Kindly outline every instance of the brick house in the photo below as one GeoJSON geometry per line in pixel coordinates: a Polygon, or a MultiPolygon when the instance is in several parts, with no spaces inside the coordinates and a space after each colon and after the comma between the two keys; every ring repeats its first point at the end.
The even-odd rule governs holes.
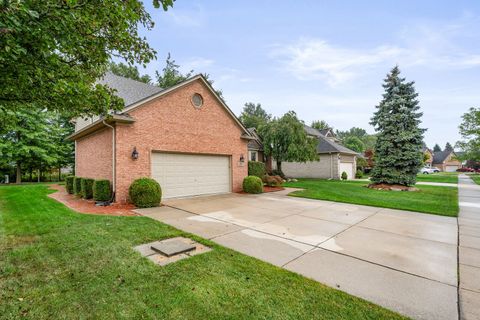
{"type": "Polygon", "coordinates": [[[241,191],[243,178],[248,174],[247,159],[248,152],[247,145],[253,138],[224,102],[219,98],[206,79],[200,74],[173,87],[165,89],[115,75],[107,72],[99,82],[117,90],[115,94],[124,99],[125,107],[120,113],[113,113],[106,117],[77,118],[75,131],[69,138],[75,142],[75,172],[77,176],[111,180],[116,202],[128,202],[128,189],[132,181],[140,177],[151,177],[159,182],[162,188],[163,198],[167,198],[241,191]]]}

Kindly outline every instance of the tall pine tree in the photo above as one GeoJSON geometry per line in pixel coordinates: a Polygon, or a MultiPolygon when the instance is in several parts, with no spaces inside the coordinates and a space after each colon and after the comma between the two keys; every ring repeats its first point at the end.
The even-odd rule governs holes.
{"type": "Polygon", "coordinates": [[[437,144],[436,143],[433,149],[433,152],[438,152],[442,151],[441,147],[437,144]]]}
{"type": "Polygon", "coordinates": [[[375,166],[372,171],[372,175],[371,179],[374,183],[397,184],[410,186],[416,183],[416,176],[423,160],[422,145],[424,129],[419,128],[422,114],[419,110],[419,103],[417,99],[418,94],[415,91],[414,82],[406,82],[405,78],[401,78],[398,66],[395,66],[384,81],[383,86],[385,90],[382,100],[372,118],[371,122],[378,134],[377,140],[375,146],[375,166]]]}
{"type": "Polygon", "coordinates": [[[452,145],[448,142],[447,141],[444,151],[452,151],[454,150],[452,145]]]}

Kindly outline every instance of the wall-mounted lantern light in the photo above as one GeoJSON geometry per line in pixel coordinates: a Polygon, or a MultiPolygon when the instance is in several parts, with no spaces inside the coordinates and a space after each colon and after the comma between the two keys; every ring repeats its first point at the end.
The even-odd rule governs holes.
{"type": "Polygon", "coordinates": [[[139,155],[138,150],[137,152],[136,147],[134,147],[132,152],[131,157],[133,160],[137,160],[139,155]]]}
{"type": "Polygon", "coordinates": [[[240,156],[240,161],[242,164],[245,160],[244,156],[242,153],[240,156]]]}

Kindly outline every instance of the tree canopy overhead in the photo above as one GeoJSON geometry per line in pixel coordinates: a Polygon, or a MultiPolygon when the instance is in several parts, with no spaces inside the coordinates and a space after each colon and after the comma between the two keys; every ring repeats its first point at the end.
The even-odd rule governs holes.
{"type": "Polygon", "coordinates": [[[316,129],[318,130],[329,129],[333,128],[324,120],[315,120],[311,122],[311,127],[316,129]]]}
{"type": "MultiPolygon", "coordinates": [[[[101,114],[110,109],[118,109],[122,107],[121,100],[113,96],[112,91],[103,86],[93,84],[103,73],[112,56],[123,58],[130,64],[137,63],[144,64],[155,58],[155,52],[138,32],[139,25],[149,29],[153,28],[153,21],[140,0],[111,0],[45,1],[27,0],[25,1],[0,1],[0,64],[2,68],[0,75],[0,111],[12,110],[20,106],[38,107],[56,111],[69,112],[71,116],[101,114]]],[[[153,0],[154,6],[165,10],[172,6],[174,0],[153,0]]]]}
{"type": "Polygon", "coordinates": [[[398,184],[408,186],[415,184],[418,171],[423,162],[422,146],[424,129],[419,128],[422,114],[419,110],[420,108],[413,82],[406,82],[404,78],[400,77],[400,70],[396,65],[387,76],[383,85],[385,92],[382,100],[376,108],[377,109],[370,122],[378,133],[375,148],[375,166],[372,171],[372,175],[371,180],[375,183],[398,184]]]}

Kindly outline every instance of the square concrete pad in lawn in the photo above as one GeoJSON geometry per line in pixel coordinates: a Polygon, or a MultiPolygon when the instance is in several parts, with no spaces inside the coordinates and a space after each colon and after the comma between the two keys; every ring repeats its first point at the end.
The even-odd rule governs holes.
{"type": "Polygon", "coordinates": [[[380,209],[371,207],[355,206],[356,210],[352,210],[352,206],[347,206],[343,208],[336,205],[332,205],[332,206],[316,208],[301,212],[300,215],[308,217],[346,224],[352,225],[358,223],[363,220],[370,216],[374,215],[380,209]]]}
{"type": "Polygon", "coordinates": [[[320,249],[316,249],[286,265],[285,268],[351,294],[373,302],[387,308],[416,319],[427,319],[446,320],[457,319],[457,291],[456,287],[386,268],[350,257],[320,249]]]}
{"type": "Polygon", "coordinates": [[[420,219],[415,215],[396,214],[391,212],[387,213],[380,212],[357,225],[359,226],[379,230],[386,231],[402,235],[429,240],[443,242],[456,245],[458,237],[457,232],[457,226],[449,221],[447,217],[444,222],[438,221],[431,221],[423,219],[420,219]]]}
{"type": "Polygon", "coordinates": [[[275,220],[256,226],[255,230],[261,231],[270,234],[312,245],[317,245],[338,233],[350,227],[349,225],[323,220],[311,218],[300,215],[295,215],[275,220]]]}
{"type": "Polygon", "coordinates": [[[452,285],[457,285],[457,248],[455,245],[403,236],[392,233],[359,227],[355,226],[333,238],[321,244],[320,247],[382,265],[398,270],[410,273],[452,285]]]}
{"type": "Polygon", "coordinates": [[[290,261],[300,256],[314,247],[304,244],[259,232],[247,229],[241,231],[236,232],[213,239],[215,242],[232,249],[278,266],[281,266],[290,261]]]}

